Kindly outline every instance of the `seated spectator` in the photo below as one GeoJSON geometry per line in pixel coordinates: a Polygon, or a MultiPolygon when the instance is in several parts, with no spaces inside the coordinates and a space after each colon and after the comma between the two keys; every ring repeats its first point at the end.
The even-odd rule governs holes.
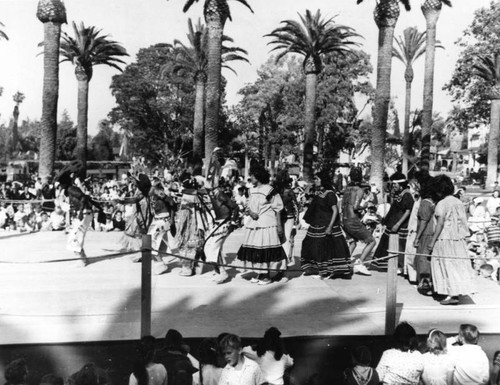
{"type": "Polygon", "coordinates": [[[475,197],[472,204],[470,207],[470,213],[472,215],[468,218],[468,222],[470,230],[474,232],[480,231],[484,231],[490,224],[490,216],[483,204],[483,198],[479,197],[475,197]]]}
{"type": "Polygon", "coordinates": [[[164,348],[158,351],[157,357],[157,361],[164,365],[167,371],[169,385],[183,385],[192,383],[192,374],[196,372],[199,365],[197,361],[194,366],[188,355],[188,349],[187,345],[183,344],[183,338],[180,332],[173,329],[169,329],[165,337],[164,348]]]}
{"type": "Polygon", "coordinates": [[[379,385],[379,380],[378,374],[371,366],[371,359],[372,361],[370,350],[365,346],[359,346],[351,349],[351,355],[352,367],[347,368],[344,372],[344,385],[379,385]]]}
{"type": "Polygon", "coordinates": [[[497,281],[498,272],[500,267],[500,262],[499,255],[500,253],[498,247],[494,246],[487,246],[484,254],[483,258],[475,260],[475,264],[479,265],[478,274],[486,278],[490,278],[497,281]]]}
{"type": "Polygon", "coordinates": [[[53,231],[60,231],[65,229],[66,225],[65,213],[62,209],[60,205],[58,205],[50,215],[50,221],[51,227],[53,231]]]}
{"type": "Polygon", "coordinates": [[[48,374],[43,376],[40,382],[40,385],[64,385],[64,381],[62,377],[59,377],[53,374],[48,374]]]}
{"type": "Polygon", "coordinates": [[[218,385],[220,377],[222,373],[222,368],[218,366],[218,355],[217,357],[218,348],[217,341],[213,339],[205,339],[200,343],[198,354],[200,367],[198,372],[193,374],[193,385],[218,385]]]}
{"type": "Polygon", "coordinates": [[[17,229],[22,230],[20,229],[24,228],[24,224],[28,215],[28,214],[25,209],[25,205],[23,204],[19,204],[13,218],[17,229]]]}
{"type": "Polygon", "coordinates": [[[400,385],[404,384],[413,385],[418,385],[420,380],[421,374],[423,370],[423,363],[422,354],[417,350],[418,342],[414,328],[406,322],[402,322],[396,328],[393,337],[394,348],[384,351],[380,361],[376,369],[381,383],[388,385],[400,385]]]}
{"type": "Polygon", "coordinates": [[[43,211],[41,214],[41,220],[39,224],[38,229],[41,231],[52,231],[52,225],[48,214],[46,213],[48,212],[43,211]]]}
{"type": "Polygon", "coordinates": [[[496,214],[496,212],[497,208],[500,207],[500,191],[496,190],[492,192],[492,197],[488,198],[486,205],[487,210],[491,217],[492,216],[496,214]]]}
{"type": "Polygon", "coordinates": [[[125,229],[125,224],[126,224],[121,211],[119,210],[115,212],[115,213],[112,220],[112,226],[110,230],[113,231],[124,231],[125,229]]]}
{"type": "Polygon", "coordinates": [[[294,361],[286,352],[282,339],[280,337],[281,333],[276,327],[270,327],[265,333],[263,337],[258,343],[255,348],[248,346],[242,349],[242,354],[258,363],[265,381],[271,384],[278,385],[284,385],[284,379],[285,371],[293,365],[294,361]]]}
{"type": "Polygon", "coordinates": [[[167,372],[165,368],[162,364],[154,363],[155,349],[155,338],[151,336],[146,336],[141,338],[137,348],[138,356],[129,379],[129,385],[167,385],[167,372]]]}
{"type": "Polygon", "coordinates": [[[446,337],[442,332],[436,329],[432,329],[429,333],[426,343],[427,351],[423,356],[423,370],[421,379],[422,385],[453,385],[453,377],[454,365],[450,355],[447,352],[446,346],[447,342],[446,337]]]}
{"type": "Polygon", "coordinates": [[[238,336],[231,334],[227,334],[222,340],[220,346],[226,362],[226,365],[223,370],[219,381],[219,385],[260,385],[266,383],[258,364],[255,362],[245,357],[242,353],[242,347],[241,340],[238,336]]]}
{"type": "Polygon", "coordinates": [[[468,254],[471,259],[474,269],[478,272],[481,264],[485,257],[487,247],[487,243],[484,236],[483,232],[478,232],[470,237],[470,240],[467,246],[468,254]]]}
{"type": "Polygon", "coordinates": [[[17,359],[9,363],[5,369],[4,378],[5,376],[6,381],[5,385],[27,385],[28,369],[25,359],[21,359],[17,359]]]}
{"type": "Polygon", "coordinates": [[[7,221],[8,216],[5,202],[0,202],[0,228],[5,228],[5,225],[7,221]]]}
{"type": "Polygon", "coordinates": [[[500,351],[496,351],[493,356],[493,362],[490,381],[491,385],[499,385],[500,383],[500,351]]]}
{"type": "Polygon", "coordinates": [[[67,381],[67,385],[111,385],[111,379],[106,371],[98,367],[93,363],[87,363],[78,371],[69,376],[67,381]]]}
{"type": "Polygon", "coordinates": [[[453,385],[467,385],[471,384],[484,385],[488,384],[489,378],[489,362],[485,353],[478,344],[479,336],[479,331],[475,325],[467,324],[460,325],[459,334],[454,337],[450,337],[447,341],[449,353],[455,366],[453,381],[453,385]]]}

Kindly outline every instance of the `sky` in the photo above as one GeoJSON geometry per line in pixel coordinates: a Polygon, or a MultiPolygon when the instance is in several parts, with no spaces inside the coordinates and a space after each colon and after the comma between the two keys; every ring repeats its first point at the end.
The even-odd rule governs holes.
{"type": "MultiPolygon", "coordinates": [[[[227,79],[227,104],[235,104],[239,101],[238,91],[241,87],[256,80],[258,70],[270,55],[269,38],[262,37],[277,27],[282,20],[296,19],[308,9],[314,12],[319,8],[326,17],[335,17],[336,23],[350,26],[363,36],[361,48],[370,54],[374,70],[371,80],[375,85],[378,31],[373,19],[374,0],[366,0],[358,6],[354,0],[247,0],[255,12],[252,13],[238,1],[229,1],[233,20],[226,23],[225,34],[233,38],[236,45],[247,50],[251,64],[239,63],[232,64],[238,75],[223,70],[223,74],[227,79]]],[[[63,25],[62,30],[72,34],[71,22],[75,22],[97,27],[123,45],[130,55],[126,63],[133,62],[139,49],[161,42],[172,43],[175,38],[186,42],[187,24],[188,18],[196,20],[202,16],[204,0],[195,3],[186,14],[181,11],[186,0],[65,0],[68,24],[63,25]]],[[[0,40],[0,85],[3,89],[3,94],[0,98],[0,122],[8,124],[14,105],[12,97],[19,90],[27,97],[20,107],[20,119],[40,119],[42,110],[43,58],[38,43],[43,40],[43,25],[36,17],[37,0],[0,0],[0,21],[4,24],[3,31],[7,33],[9,41],[0,40]]],[[[445,48],[436,52],[434,110],[445,116],[452,106],[450,98],[441,88],[450,78],[460,51],[455,43],[472,20],[475,9],[489,6],[490,0],[453,0],[453,8],[443,7],[437,29],[437,37],[445,48]]],[[[90,85],[89,102],[89,133],[96,134],[98,122],[106,117],[116,103],[109,88],[112,76],[119,71],[103,66],[96,66],[90,85]]],[[[74,122],[77,114],[77,84],[72,64],[65,62],[60,67],[59,115],[66,109],[74,122]]],[[[401,122],[403,119],[405,88],[403,64],[394,59],[391,83],[391,91],[401,122]]],[[[420,9],[420,0],[412,0],[413,9],[408,13],[401,7],[401,15],[396,28],[395,36],[399,36],[406,27],[413,26],[425,31],[425,20],[420,9]]],[[[412,109],[422,107],[424,57],[414,65],[415,75],[412,94],[412,109]]]]}

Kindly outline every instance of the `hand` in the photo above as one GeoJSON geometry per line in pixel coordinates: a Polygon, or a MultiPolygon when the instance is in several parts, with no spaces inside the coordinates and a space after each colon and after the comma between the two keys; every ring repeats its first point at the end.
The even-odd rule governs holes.
{"type": "Polygon", "coordinates": [[[418,248],[420,243],[419,239],[415,239],[414,244],[413,243],[414,248],[418,248]]]}
{"type": "Polygon", "coordinates": [[[277,229],[278,234],[279,238],[282,238],[284,235],[284,231],[282,226],[278,226],[277,229]]]}
{"type": "Polygon", "coordinates": [[[250,210],[248,210],[248,214],[253,220],[257,220],[259,219],[259,215],[256,213],[250,210]]]}
{"type": "Polygon", "coordinates": [[[397,225],[395,225],[391,228],[391,232],[396,233],[398,232],[399,228],[399,226],[397,225]]]}
{"type": "Polygon", "coordinates": [[[328,226],[325,231],[325,234],[330,235],[332,234],[332,227],[330,226],[328,226]]]}
{"type": "Polygon", "coordinates": [[[431,244],[427,245],[427,250],[429,254],[431,254],[434,247],[434,243],[429,243],[431,244]]]}

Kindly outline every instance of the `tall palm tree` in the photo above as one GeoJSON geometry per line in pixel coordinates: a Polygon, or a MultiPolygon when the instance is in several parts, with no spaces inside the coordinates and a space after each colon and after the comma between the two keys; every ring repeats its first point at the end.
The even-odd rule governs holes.
{"type": "Polygon", "coordinates": [[[17,146],[19,139],[18,125],[19,111],[19,105],[23,102],[25,98],[24,94],[18,91],[13,95],[13,100],[15,104],[13,112],[12,143],[12,150],[14,153],[17,149],[17,146]]]}
{"type": "Polygon", "coordinates": [[[42,104],[42,119],[41,117],[42,129],[40,142],[39,163],[39,175],[45,183],[53,173],[56,146],[57,126],[57,111],[59,84],[59,52],[60,44],[61,24],[66,23],[66,12],[64,4],[61,0],[38,0],[37,17],[44,25],[44,74],[42,104]]]}
{"type": "MultiPolygon", "coordinates": [[[[393,56],[402,62],[405,66],[406,95],[405,102],[405,116],[404,123],[403,146],[403,173],[407,175],[408,169],[408,163],[410,132],[409,134],[410,124],[411,98],[411,89],[414,76],[413,65],[425,52],[426,32],[419,32],[416,27],[408,27],[403,32],[403,36],[394,39],[396,44],[393,48],[393,56]]],[[[439,43],[436,47],[442,47],[439,43]]]]}
{"type": "MultiPolygon", "coordinates": [[[[0,29],[0,39],[2,39],[9,40],[9,39],[7,35],[4,31],[0,29]]],[[[4,27],[5,26],[1,21],[0,23],[0,27],[4,27]]]]}
{"type": "Polygon", "coordinates": [[[426,20],[426,46],[425,69],[424,81],[423,104],[422,148],[421,157],[421,167],[428,170],[430,155],[430,144],[433,108],[434,73],[436,38],[436,27],[442,7],[443,3],[451,7],[451,0],[425,0],[422,5],[421,8],[426,20]]]}
{"type": "MultiPolygon", "coordinates": [[[[204,114],[205,92],[207,78],[208,56],[208,33],[207,28],[199,21],[194,27],[190,18],[188,24],[189,33],[187,34],[189,45],[184,44],[178,40],[174,40],[174,45],[175,63],[171,71],[180,75],[191,74],[195,82],[195,102],[193,132],[193,155],[200,158],[203,156],[204,114]]],[[[221,66],[235,72],[230,66],[225,63],[231,61],[244,61],[249,62],[247,58],[243,57],[248,53],[244,49],[237,47],[228,47],[225,43],[234,41],[229,37],[223,34],[221,56],[222,54],[221,66]]]]}
{"type": "Polygon", "coordinates": [[[486,96],[490,98],[491,102],[490,119],[490,125],[488,147],[487,176],[486,185],[491,187],[497,179],[498,169],[498,148],[500,144],[500,53],[495,53],[493,57],[487,56],[479,56],[477,62],[474,66],[476,75],[484,79],[490,87],[487,91],[486,96]]]}
{"type": "Polygon", "coordinates": [[[88,100],[89,83],[92,78],[93,72],[93,67],[97,65],[106,65],[122,71],[119,64],[125,64],[125,62],[119,58],[128,55],[125,49],[117,42],[109,39],[109,35],[102,35],[100,30],[93,26],[86,28],[83,22],[78,26],[73,22],[74,37],[69,36],[68,34],[63,32],[60,49],[60,54],[62,58],[61,62],[68,61],[75,65],[75,73],[78,83],[78,108],[76,158],[80,160],[84,166],[82,170],[83,175],[86,171],[87,151],[88,100]]]}
{"type": "Polygon", "coordinates": [[[304,138],[303,161],[303,176],[306,181],[313,181],[313,149],[316,138],[316,102],[317,78],[322,69],[322,56],[329,53],[341,53],[350,52],[350,46],[359,45],[350,39],[360,36],[352,28],[335,24],[334,18],[323,19],[319,10],[314,15],[307,9],[305,15],[299,15],[301,23],[293,20],[286,20],[281,22],[282,26],[265,35],[274,39],[269,44],[275,45],[272,51],[277,50],[281,51],[276,58],[276,62],[288,54],[298,54],[304,57],[303,65],[306,81],[304,138]]]}
{"type": "MultiPolygon", "coordinates": [[[[222,64],[221,60],[222,48],[222,39],[224,27],[227,19],[232,20],[228,0],[204,0],[204,16],[208,31],[208,54],[206,90],[206,98],[205,139],[205,157],[207,165],[213,151],[218,145],[218,129],[221,91],[221,72],[222,64]]],[[[194,3],[201,0],[187,0],[182,11],[187,12],[194,3]]],[[[246,0],[235,0],[247,7],[254,12],[246,0]]]]}
{"type": "MultiPolygon", "coordinates": [[[[390,100],[391,85],[392,53],[394,31],[400,12],[399,2],[403,4],[406,10],[410,10],[410,4],[409,0],[379,0],[375,8],[374,19],[376,24],[379,29],[378,44],[377,80],[374,104],[374,117],[371,148],[372,160],[370,182],[375,184],[379,191],[383,191],[383,185],[385,144],[388,112],[390,100]]],[[[357,0],[358,5],[364,0],[357,0]]]]}

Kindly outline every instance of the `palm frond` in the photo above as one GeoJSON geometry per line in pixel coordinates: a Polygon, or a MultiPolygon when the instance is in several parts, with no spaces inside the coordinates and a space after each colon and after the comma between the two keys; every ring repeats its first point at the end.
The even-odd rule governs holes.
{"type": "Polygon", "coordinates": [[[484,80],[490,84],[494,84],[497,80],[497,73],[495,63],[495,59],[490,56],[478,56],[473,66],[474,71],[474,75],[475,75],[484,80]]]}
{"type": "Polygon", "coordinates": [[[452,7],[452,4],[450,0],[441,0],[442,3],[450,7],[452,7]]]}
{"type": "Polygon", "coordinates": [[[198,2],[198,0],[187,0],[183,8],[183,12],[187,12],[190,8],[195,2],[198,2]]]}
{"type": "MultiPolygon", "coordinates": [[[[6,33],[2,30],[0,30],[0,39],[2,39],[9,40],[9,39],[6,33]]],[[[0,23],[0,27],[5,27],[5,26],[1,21],[0,23]]]]}

